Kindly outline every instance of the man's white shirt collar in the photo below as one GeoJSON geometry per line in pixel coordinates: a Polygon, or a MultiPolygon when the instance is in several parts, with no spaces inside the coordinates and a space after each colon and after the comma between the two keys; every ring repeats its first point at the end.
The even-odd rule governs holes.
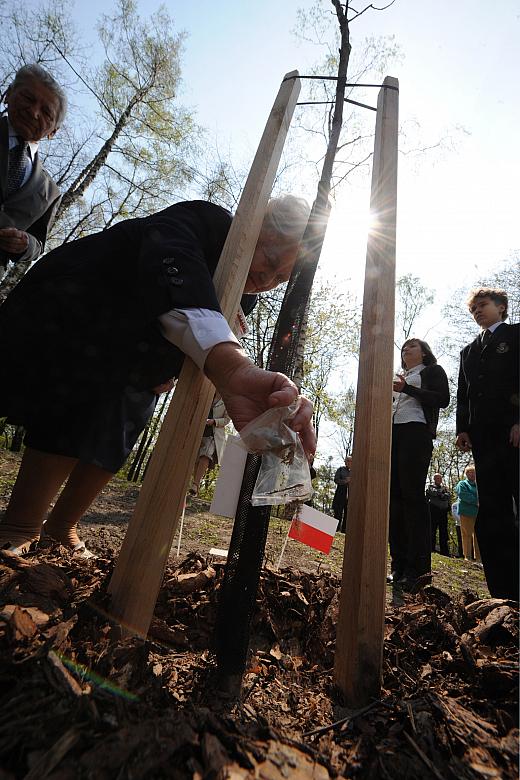
{"type": "Polygon", "coordinates": [[[481,336],[487,330],[492,333],[501,325],[503,324],[503,321],[498,321],[492,325],[487,328],[483,328],[481,331],[481,336]]]}

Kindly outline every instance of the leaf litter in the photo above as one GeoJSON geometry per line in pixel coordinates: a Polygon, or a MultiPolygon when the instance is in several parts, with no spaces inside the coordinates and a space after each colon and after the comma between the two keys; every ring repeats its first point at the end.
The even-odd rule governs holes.
{"type": "Polygon", "coordinates": [[[52,780],[160,778],[218,780],[254,777],[266,780],[348,778],[433,778],[469,780],[518,777],[518,603],[495,599],[480,599],[468,592],[454,597],[431,585],[397,606],[387,606],[381,698],[357,711],[347,710],[334,686],[333,671],[340,580],[329,572],[311,573],[289,568],[277,571],[267,567],[262,572],[251,636],[251,649],[239,702],[226,697],[219,688],[214,651],[218,599],[224,564],[195,552],[167,568],[147,639],[114,637],[107,588],[116,558],[111,549],[92,561],[79,560],[57,545],[20,557],[0,552],[0,780],[48,778],[52,780]]]}

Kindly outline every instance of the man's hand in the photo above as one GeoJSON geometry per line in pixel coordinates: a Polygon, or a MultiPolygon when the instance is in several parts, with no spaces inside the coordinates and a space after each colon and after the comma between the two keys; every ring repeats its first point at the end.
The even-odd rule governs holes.
{"type": "Polygon", "coordinates": [[[472,449],[472,444],[468,432],[462,432],[457,435],[456,444],[457,448],[463,452],[467,452],[472,449]]]}
{"type": "Polygon", "coordinates": [[[0,249],[1,249],[10,254],[16,255],[23,254],[26,250],[29,244],[29,237],[27,233],[12,227],[0,228],[0,249]]]}
{"type": "MultiPolygon", "coordinates": [[[[296,385],[284,375],[276,372],[265,371],[255,366],[237,345],[229,342],[218,344],[210,351],[205,364],[205,372],[221,395],[227,410],[238,432],[248,423],[270,408],[290,405],[299,395],[296,385]]],[[[316,451],[316,437],[311,423],[312,417],[312,405],[307,399],[302,398],[298,411],[289,424],[292,429],[299,433],[305,451],[308,456],[316,451]]]]}
{"type": "Polygon", "coordinates": [[[511,429],[510,433],[509,440],[513,447],[520,447],[520,424],[514,424],[511,429]]]}

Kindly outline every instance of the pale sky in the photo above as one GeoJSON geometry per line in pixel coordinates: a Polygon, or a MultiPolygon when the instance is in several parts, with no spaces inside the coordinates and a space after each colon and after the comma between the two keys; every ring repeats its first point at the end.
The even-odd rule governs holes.
{"type": "MultiPolygon", "coordinates": [[[[520,172],[517,138],[520,126],[520,106],[518,42],[520,38],[520,5],[517,0],[500,0],[496,4],[477,0],[399,0],[383,12],[368,11],[352,25],[353,46],[368,35],[394,35],[404,58],[389,74],[400,79],[400,124],[416,119],[421,124],[421,137],[427,145],[450,132],[457,142],[455,151],[425,155],[423,161],[400,156],[398,207],[398,273],[413,272],[448,298],[450,288],[471,283],[520,246],[518,181],[520,172]]],[[[311,3],[273,0],[259,3],[229,0],[220,3],[206,0],[196,3],[168,3],[167,7],[189,33],[184,69],[185,85],[203,125],[215,129],[224,144],[227,137],[238,146],[244,144],[254,151],[283,73],[296,68],[302,73],[320,56],[316,46],[299,44],[291,33],[298,7],[308,7],[311,3]]],[[[338,206],[331,222],[329,252],[322,259],[323,269],[345,269],[357,279],[362,278],[366,244],[364,218],[369,198],[368,187],[345,195],[345,213],[354,212],[353,226],[345,225],[345,215],[338,206]],[[341,242],[346,230],[350,245],[355,241],[357,257],[342,257],[341,242]]]]}
{"type": "MultiPolygon", "coordinates": [[[[420,139],[427,145],[449,135],[456,149],[426,154],[420,159],[400,155],[398,206],[398,274],[412,272],[437,289],[439,307],[448,299],[452,288],[470,284],[520,247],[518,182],[520,173],[518,143],[520,108],[518,45],[520,38],[520,5],[518,0],[500,0],[496,4],[477,0],[399,0],[383,12],[368,11],[351,25],[353,49],[367,36],[394,35],[404,58],[388,73],[400,80],[400,124],[420,123],[420,139]]],[[[251,0],[200,0],[196,2],[169,0],[164,4],[176,22],[177,28],[188,32],[183,62],[184,102],[196,108],[198,122],[217,138],[221,149],[235,153],[240,161],[252,157],[283,74],[297,68],[303,75],[320,56],[319,47],[297,41],[292,33],[298,8],[310,8],[310,0],[264,0],[260,4],[251,0]]],[[[324,275],[342,274],[350,278],[349,285],[359,293],[363,279],[369,187],[368,176],[365,184],[345,189],[331,217],[328,240],[321,265],[324,275]],[[343,253],[343,239],[348,235],[349,257],[343,253]]],[[[95,0],[76,6],[79,25],[87,30],[108,4],[103,0],[95,0]]],[[[159,2],[138,0],[138,7],[144,15],[157,9],[159,2]]]]}

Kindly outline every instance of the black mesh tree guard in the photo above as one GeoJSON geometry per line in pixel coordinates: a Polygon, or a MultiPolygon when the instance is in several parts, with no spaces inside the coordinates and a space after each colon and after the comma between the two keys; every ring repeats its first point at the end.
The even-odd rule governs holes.
{"type": "MultiPolygon", "coordinates": [[[[217,661],[223,687],[228,689],[230,693],[238,693],[246,666],[251,624],[265,550],[271,510],[270,506],[251,506],[251,498],[261,462],[261,456],[248,455],[245,468],[220,596],[217,629],[217,661]]],[[[299,345],[313,282],[323,243],[329,211],[328,203],[320,205],[315,201],[302,242],[300,253],[285,294],[277,321],[268,359],[267,369],[282,372],[292,378],[296,368],[299,345]]]]}

